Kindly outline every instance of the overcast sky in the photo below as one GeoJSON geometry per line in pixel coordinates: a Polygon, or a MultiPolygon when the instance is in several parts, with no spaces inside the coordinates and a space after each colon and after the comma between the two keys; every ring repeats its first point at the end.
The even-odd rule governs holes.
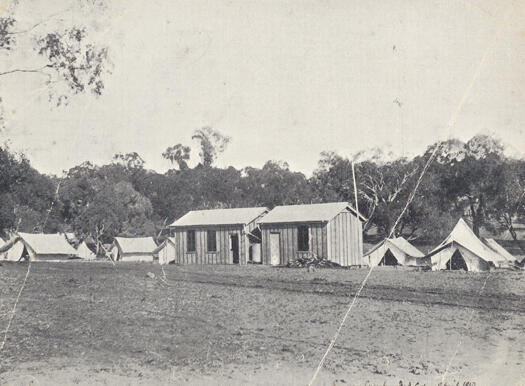
{"type": "MultiPolygon", "coordinates": [[[[41,172],[58,173],[86,160],[100,164],[109,162],[114,153],[136,151],[146,160],[146,167],[164,172],[170,165],[160,155],[169,146],[180,142],[192,145],[194,157],[199,151],[191,139],[193,130],[208,125],[232,137],[232,143],[218,161],[218,166],[261,166],[269,159],[287,161],[292,169],[310,174],[316,166],[321,150],[333,150],[345,156],[375,145],[410,157],[437,140],[451,136],[466,140],[478,133],[495,133],[516,152],[525,146],[525,0],[509,1],[287,1],[113,1],[94,19],[67,1],[47,0],[21,3],[16,12],[22,28],[67,9],[39,28],[43,33],[51,27],[89,23],[98,42],[108,46],[113,72],[107,77],[105,93],[102,97],[76,96],[67,107],[52,108],[41,75],[25,74],[0,77],[0,87],[7,129],[1,140],[9,140],[13,149],[22,150],[41,172]],[[489,46],[485,60],[451,131],[446,128],[489,46]],[[500,31],[499,40],[492,39],[500,31]]],[[[0,57],[0,72],[16,67],[33,65],[32,41],[20,39],[20,52],[0,57]]]]}

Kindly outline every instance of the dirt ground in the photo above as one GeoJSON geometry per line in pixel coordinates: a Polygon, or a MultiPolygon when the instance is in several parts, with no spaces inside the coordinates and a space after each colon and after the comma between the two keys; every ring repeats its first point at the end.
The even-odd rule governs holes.
{"type": "MultiPolygon", "coordinates": [[[[166,280],[159,264],[69,262],[65,263],[33,263],[3,350],[0,354],[0,384],[24,385],[89,384],[222,384],[227,385],[264,384],[301,385],[308,384],[353,295],[367,273],[366,269],[342,270],[325,269],[314,271],[256,266],[164,266],[166,280]],[[155,273],[155,278],[148,277],[147,272],[155,273]]],[[[377,268],[372,273],[316,383],[330,385],[439,385],[525,385],[525,297],[524,272],[465,273],[461,272],[417,272],[388,268],[377,268]]],[[[0,268],[0,343],[17,294],[27,269],[27,264],[4,263],[0,268]]]]}

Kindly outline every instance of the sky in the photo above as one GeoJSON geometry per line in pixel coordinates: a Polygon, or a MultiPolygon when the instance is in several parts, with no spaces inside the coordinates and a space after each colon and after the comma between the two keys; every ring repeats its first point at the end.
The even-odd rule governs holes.
{"type": "MultiPolygon", "coordinates": [[[[106,1],[94,10],[85,5],[94,0],[35,0],[12,5],[20,28],[47,20],[32,31],[36,34],[80,24],[89,26],[94,42],[109,48],[111,74],[105,75],[105,93],[98,98],[88,94],[74,96],[67,106],[57,107],[50,103],[44,77],[34,74],[0,75],[0,92],[6,128],[0,138],[14,150],[23,151],[40,172],[57,174],[87,160],[100,165],[109,162],[115,153],[139,152],[148,168],[163,172],[171,166],[160,156],[167,147],[179,143],[192,145],[193,163],[198,159],[198,144],[190,140],[194,130],[209,125],[233,139],[217,162],[217,166],[260,167],[268,160],[286,160],[292,169],[310,175],[317,165],[321,151],[334,151],[346,157],[374,146],[401,156],[414,156],[438,140],[455,137],[465,141],[479,133],[495,134],[508,146],[511,153],[522,155],[525,143],[525,24],[525,0],[509,1],[392,1],[235,1],[185,1],[165,0],[106,1]]],[[[20,36],[17,49],[8,54],[0,53],[0,71],[40,64],[32,36],[20,36]]]]}

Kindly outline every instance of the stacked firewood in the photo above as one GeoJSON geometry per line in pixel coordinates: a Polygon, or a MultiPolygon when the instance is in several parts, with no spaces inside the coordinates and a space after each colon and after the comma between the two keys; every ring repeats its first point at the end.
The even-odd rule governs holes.
{"type": "Polygon", "coordinates": [[[288,263],[288,267],[293,268],[311,268],[309,267],[318,268],[337,268],[341,266],[334,262],[332,262],[324,258],[320,258],[315,254],[309,254],[307,255],[303,255],[299,256],[293,261],[288,263]]]}

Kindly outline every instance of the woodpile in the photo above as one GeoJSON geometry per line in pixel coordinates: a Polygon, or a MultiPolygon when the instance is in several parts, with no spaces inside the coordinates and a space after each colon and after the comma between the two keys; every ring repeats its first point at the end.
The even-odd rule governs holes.
{"type": "Polygon", "coordinates": [[[328,260],[324,258],[321,258],[314,254],[308,254],[310,255],[305,255],[297,257],[294,261],[288,263],[287,267],[294,268],[311,268],[309,267],[318,268],[338,268],[341,266],[334,262],[328,260]]]}

